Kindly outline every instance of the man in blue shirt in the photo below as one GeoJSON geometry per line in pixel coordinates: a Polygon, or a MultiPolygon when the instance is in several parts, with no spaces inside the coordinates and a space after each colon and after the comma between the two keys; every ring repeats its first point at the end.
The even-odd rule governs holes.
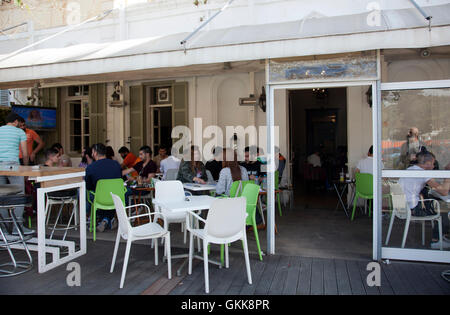
{"type": "MultiPolygon", "coordinates": [[[[19,167],[19,147],[23,153],[23,160],[25,165],[28,165],[29,158],[26,141],[27,139],[25,132],[19,128],[19,123],[24,123],[25,121],[22,117],[15,113],[11,112],[6,118],[6,125],[0,127],[0,167],[2,168],[19,167]]],[[[18,176],[0,176],[0,184],[10,184],[17,185],[22,187],[22,193],[24,193],[24,177],[18,176]]],[[[24,207],[15,207],[15,216],[22,222],[23,217],[24,207]]],[[[20,223],[25,234],[31,234],[35,232],[25,228],[21,222],[20,223]]],[[[8,217],[7,211],[3,208],[0,212],[4,219],[8,217]]],[[[12,234],[17,234],[17,231],[13,230],[12,234]]]]}
{"type": "MultiPolygon", "coordinates": [[[[106,158],[106,146],[100,143],[98,144],[94,144],[92,148],[92,156],[95,161],[86,168],[86,174],[85,178],[86,184],[86,189],[95,192],[97,181],[103,179],[114,179],[122,177],[122,172],[120,164],[117,161],[106,158]]],[[[111,228],[114,224],[113,220],[115,212],[110,210],[98,210],[97,215],[102,219],[96,222],[100,222],[97,227],[97,231],[102,232],[107,228],[111,228]]],[[[90,214],[91,203],[87,201],[87,213],[90,214]]],[[[88,198],[92,201],[94,198],[92,194],[88,194],[88,198]]]]}

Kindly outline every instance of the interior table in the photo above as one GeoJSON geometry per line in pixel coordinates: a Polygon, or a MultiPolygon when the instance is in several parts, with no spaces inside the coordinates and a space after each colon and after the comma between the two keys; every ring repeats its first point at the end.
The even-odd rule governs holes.
{"type": "MultiPolygon", "coordinates": [[[[198,196],[192,196],[186,197],[183,201],[175,202],[163,202],[153,199],[153,204],[157,207],[163,208],[169,211],[174,212],[183,212],[189,215],[187,211],[209,210],[212,204],[215,200],[215,198],[210,196],[204,195],[200,195],[198,196]]],[[[186,259],[177,271],[177,275],[180,276],[182,268],[188,263],[189,254],[182,254],[180,255],[170,256],[174,259],[179,258],[186,258],[186,259]]],[[[220,267],[222,266],[220,262],[209,260],[209,262],[217,265],[220,267]]],[[[203,261],[203,257],[199,255],[194,255],[194,257],[203,261]]]]}
{"type": "MultiPolygon", "coordinates": [[[[85,172],[85,168],[59,167],[14,166],[0,168],[0,175],[28,177],[41,185],[37,190],[37,236],[27,241],[29,249],[38,252],[38,272],[43,273],[59,266],[67,263],[87,253],[86,240],[86,194],[84,178],[85,172]],[[46,226],[45,228],[46,216],[45,212],[46,204],[46,200],[45,195],[50,192],[65,190],[75,188],[79,189],[79,216],[80,220],[79,237],[79,247],[77,250],[75,241],[59,240],[50,239],[46,238],[46,226]],[[61,258],[61,247],[66,247],[68,250],[65,256],[61,258]],[[52,257],[51,262],[47,263],[46,253],[51,253],[52,257]]],[[[20,249],[20,246],[16,248],[20,249]]]]}
{"type": "MultiPolygon", "coordinates": [[[[355,180],[346,180],[344,181],[334,180],[333,183],[334,188],[338,196],[338,202],[335,209],[336,210],[338,209],[339,205],[341,205],[347,217],[349,218],[348,210],[348,206],[345,206],[345,205],[342,198],[347,191],[348,193],[349,187],[354,187],[355,185],[355,180]]],[[[355,195],[355,191],[353,188],[353,191],[351,199],[350,204],[352,203],[355,195]]]]}

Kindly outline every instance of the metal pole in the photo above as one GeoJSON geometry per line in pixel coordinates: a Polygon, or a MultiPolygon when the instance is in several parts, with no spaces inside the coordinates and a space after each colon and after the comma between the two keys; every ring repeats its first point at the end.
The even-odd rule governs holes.
{"type": "Polygon", "coordinates": [[[229,0],[228,3],[212,16],[207,20],[203,23],[189,35],[183,40],[182,40],[180,44],[183,45],[185,45],[187,41],[191,38],[199,31],[205,26],[219,14],[228,8],[228,6],[235,0],[229,0]]]}

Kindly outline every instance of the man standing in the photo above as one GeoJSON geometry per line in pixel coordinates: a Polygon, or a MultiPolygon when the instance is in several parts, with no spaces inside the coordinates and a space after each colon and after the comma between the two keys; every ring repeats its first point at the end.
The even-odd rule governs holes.
{"type": "MultiPolygon", "coordinates": [[[[20,128],[25,132],[27,139],[27,148],[29,155],[29,164],[31,165],[35,165],[36,163],[36,156],[39,151],[43,148],[45,144],[42,140],[40,136],[33,130],[26,127],[26,124],[24,120],[23,122],[19,122],[19,128],[20,128]],[[35,149],[33,151],[33,146],[36,141],[37,145],[35,149]]],[[[22,165],[23,165],[23,157],[21,149],[20,152],[19,158],[22,165]]]]}
{"type": "MultiPolygon", "coordinates": [[[[114,160],[106,158],[106,146],[100,143],[92,145],[92,157],[94,158],[95,162],[87,166],[85,178],[86,184],[86,190],[95,191],[98,180],[105,179],[114,179],[122,177],[120,164],[114,160]]],[[[107,228],[113,228],[113,220],[115,212],[110,210],[98,210],[97,215],[102,219],[96,222],[100,222],[97,227],[97,231],[102,232],[107,228]]],[[[87,207],[87,213],[90,213],[90,209],[91,205],[89,201],[86,203],[87,207]]],[[[89,193],[88,198],[93,201],[93,196],[89,193]]]]}
{"type": "Polygon", "coordinates": [[[417,164],[417,160],[416,156],[419,152],[423,152],[427,151],[423,143],[419,138],[419,131],[417,127],[411,127],[408,132],[406,139],[406,142],[402,145],[401,150],[401,154],[400,159],[403,164],[403,168],[405,169],[412,165],[417,164]]]}
{"type": "MultiPolygon", "coordinates": [[[[19,123],[25,121],[22,117],[15,113],[10,113],[6,118],[6,125],[0,127],[0,167],[4,168],[8,168],[16,166],[19,166],[19,148],[23,151],[23,161],[25,165],[28,165],[29,159],[26,140],[27,140],[25,132],[19,128],[19,123]]],[[[0,184],[11,184],[20,186],[22,189],[21,193],[24,193],[24,178],[19,176],[0,176],[0,184]]],[[[24,206],[15,208],[15,214],[19,220],[19,223],[22,227],[24,234],[31,234],[35,232],[24,227],[23,226],[23,216],[24,206]]],[[[0,212],[4,219],[8,217],[7,210],[2,209],[0,212]]],[[[17,234],[17,231],[13,230],[13,234],[17,234]]]]}

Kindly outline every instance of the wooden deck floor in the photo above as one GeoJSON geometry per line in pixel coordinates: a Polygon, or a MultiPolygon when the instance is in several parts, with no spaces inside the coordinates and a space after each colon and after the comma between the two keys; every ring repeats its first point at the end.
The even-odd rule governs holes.
{"type": "MultiPolygon", "coordinates": [[[[230,268],[225,270],[210,264],[210,286],[211,294],[224,295],[291,295],[295,294],[316,295],[362,295],[429,294],[450,295],[450,284],[441,278],[441,272],[450,269],[450,265],[395,262],[381,265],[381,287],[367,287],[366,280],[369,271],[365,270],[369,261],[357,260],[325,259],[275,255],[264,257],[264,261],[260,262],[255,255],[251,256],[251,266],[253,281],[252,285],[247,284],[243,254],[238,252],[230,252],[230,268]]],[[[106,241],[88,242],[88,253],[75,261],[81,265],[81,287],[68,287],[66,279],[70,272],[66,270],[66,266],[62,266],[43,274],[38,274],[36,264],[31,271],[18,276],[0,279],[0,294],[119,294],[200,295],[204,294],[203,261],[195,261],[192,275],[186,275],[186,267],[178,278],[175,271],[183,260],[173,260],[173,279],[167,280],[167,264],[160,261],[159,266],[154,265],[154,251],[147,245],[133,244],[124,289],[119,289],[125,244],[121,246],[114,274],[109,272],[114,243],[106,241]]],[[[0,262],[6,261],[8,257],[6,251],[0,251],[0,262]]],[[[186,249],[174,249],[172,254],[184,253],[186,249]]],[[[214,251],[211,256],[218,256],[214,251]]],[[[164,253],[160,246],[160,254],[164,253]]]]}

